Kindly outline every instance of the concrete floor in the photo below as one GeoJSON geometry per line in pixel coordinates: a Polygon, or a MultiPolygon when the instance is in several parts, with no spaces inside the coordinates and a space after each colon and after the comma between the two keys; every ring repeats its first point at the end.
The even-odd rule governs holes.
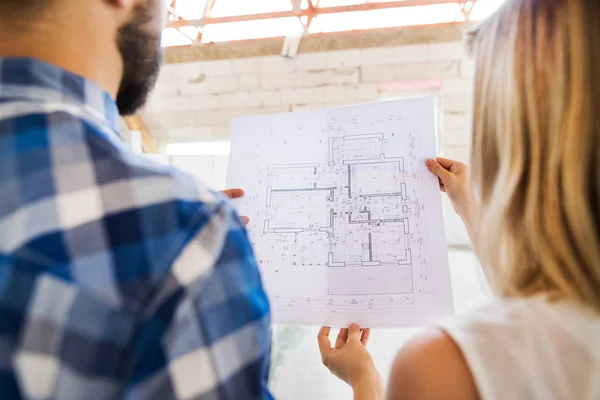
{"type": "MultiPolygon", "coordinates": [[[[331,400],[352,399],[352,392],[345,384],[329,373],[321,363],[316,341],[317,327],[275,326],[271,380],[270,385],[273,393],[277,399],[292,400],[304,400],[308,399],[331,400]]],[[[464,313],[490,301],[491,297],[478,263],[472,252],[463,250],[449,250],[449,256],[456,313],[464,313]]],[[[395,354],[404,343],[420,331],[420,329],[396,329],[392,330],[376,330],[372,332],[369,348],[382,375],[387,379],[395,354]]]]}

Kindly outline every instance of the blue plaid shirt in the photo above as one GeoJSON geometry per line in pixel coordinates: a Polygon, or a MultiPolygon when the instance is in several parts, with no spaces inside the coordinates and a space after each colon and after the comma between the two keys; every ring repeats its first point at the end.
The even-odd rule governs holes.
{"type": "Polygon", "coordinates": [[[271,399],[266,387],[270,352],[270,309],[245,230],[226,199],[176,169],[160,166],[127,151],[118,135],[119,117],[114,101],[94,83],[40,61],[23,58],[0,58],[0,399],[23,399],[271,399]]]}

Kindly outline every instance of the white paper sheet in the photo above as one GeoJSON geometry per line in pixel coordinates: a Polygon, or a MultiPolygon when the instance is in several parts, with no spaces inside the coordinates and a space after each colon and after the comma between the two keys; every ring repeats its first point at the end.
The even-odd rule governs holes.
{"type": "Polygon", "coordinates": [[[274,322],[284,324],[328,325],[341,328],[355,321],[365,327],[393,327],[422,325],[453,313],[453,306],[440,192],[437,178],[426,170],[425,160],[436,156],[434,105],[432,97],[421,97],[326,110],[252,117],[233,120],[232,145],[228,177],[228,187],[245,189],[246,196],[237,202],[239,212],[250,217],[249,231],[273,310],[274,322]]]}

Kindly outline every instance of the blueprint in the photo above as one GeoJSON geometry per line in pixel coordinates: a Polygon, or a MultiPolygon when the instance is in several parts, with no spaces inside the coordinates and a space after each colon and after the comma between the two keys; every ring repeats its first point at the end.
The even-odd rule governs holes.
{"type": "Polygon", "coordinates": [[[451,314],[453,309],[441,200],[437,178],[426,170],[425,160],[436,156],[434,105],[432,97],[421,97],[326,110],[252,117],[233,120],[232,145],[228,175],[228,187],[241,187],[247,195],[235,203],[240,213],[250,218],[248,229],[271,304],[275,323],[342,326],[355,322],[368,327],[393,327],[422,325],[451,314]]]}

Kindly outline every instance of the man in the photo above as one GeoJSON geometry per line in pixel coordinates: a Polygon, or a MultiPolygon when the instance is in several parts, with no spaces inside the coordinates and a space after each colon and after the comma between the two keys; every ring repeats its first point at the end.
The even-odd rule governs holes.
{"type": "Polygon", "coordinates": [[[177,170],[159,166],[127,151],[118,135],[118,116],[135,112],[143,104],[154,83],[160,65],[160,37],[167,9],[163,0],[1,0],[0,5],[0,398],[5,399],[257,399],[270,398],[266,385],[269,364],[270,340],[269,306],[243,225],[224,197],[177,170]]]}

